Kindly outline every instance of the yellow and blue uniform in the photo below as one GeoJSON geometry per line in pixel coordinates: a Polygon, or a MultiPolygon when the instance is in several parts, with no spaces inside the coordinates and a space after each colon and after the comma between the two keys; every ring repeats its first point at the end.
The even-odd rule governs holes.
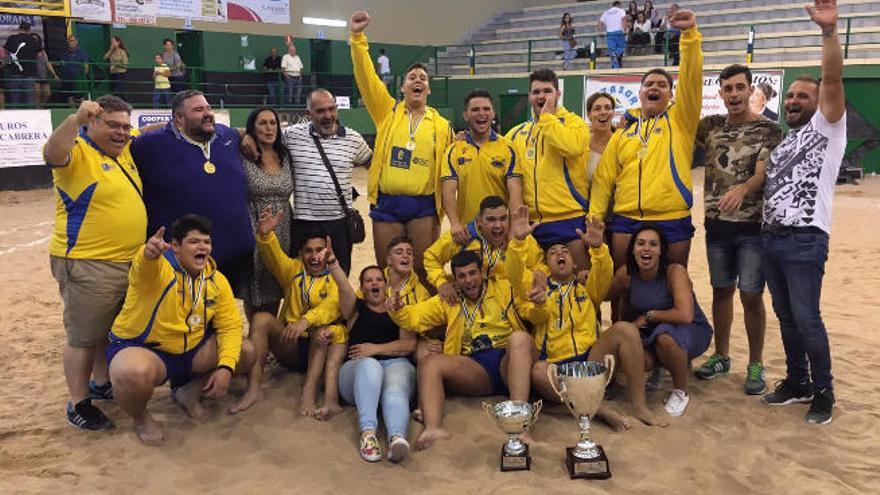
{"type": "Polygon", "coordinates": [[[643,221],[657,222],[664,230],[670,243],[688,239],[694,235],[689,213],[693,203],[691,168],[695,138],[702,107],[702,64],[701,35],[695,27],[682,32],[680,40],[681,62],[675,100],[662,114],[639,123],[639,109],[630,109],[627,114],[628,125],[624,130],[613,135],[598,165],[591,188],[590,215],[604,219],[613,190],[614,194],[614,217],[610,227],[612,231],[630,233],[643,221]],[[645,140],[648,146],[643,150],[645,140]]]}
{"type": "Polygon", "coordinates": [[[191,374],[191,361],[194,354],[213,333],[217,336],[218,365],[234,370],[239,360],[242,343],[243,323],[228,281],[216,268],[216,263],[210,257],[207,266],[197,278],[192,277],[182,268],[171,250],[153,260],[145,258],[142,246],[133,260],[129,275],[129,283],[123,308],[113,323],[108,350],[108,362],[123,348],[133,346],[144,347],[155,351],[166,365],[167,376],[175,387],[184,384],[191,374]],[[174,357],[187,357],[184,364],[174,357]]]}
{"type": "MultiPolygon", "coordinates": [[[[444,232],[424,253],[423,262],[427,275],[428,282],[438,288],[446,282],[453,282],[453,277],[445,271],[444,267],[456,253],[469,250],[478,253],[481,259],[484,277],[506,279],[507,275],[506,265],[507,253],[507,248],[495,249],[480,234],[477,228],[476,220],[467,224],[466,228],[471,237],[467,245],[462,246],[454,241],[450,232],[444,232]]],[[[533,237],[529,236],[525,242],[527,255],[526,265],[530,271],[541,267],[547,271],[543,261],[544,257],[543,252],[533,237]]]]}
{"type": "Polygon", "coordinates": [[[121,153],[116,157],[109,156],[82,131],[76,139],[66,164],[52,164],[53,185],[56,194],[55,219],[53,232],[49,245],[49,253],[55,257],[123,262],[131,261],[145,241],[147,228],[147,214],[142,198],[142,182],[130,153],[130,143],[126,144],[121,153]]]}
{"type": "MultiPolygon", "coordinates": [[[[609,290],[613,277],[613,263],[607,245],[603,244],[597,248],[589,248],[591,263],[591,269],[585,285],[578,283],[576,278],[568,283],[560,283],[551,279],[548,281],[547,298],[544,304],[536,306],[526,318],[534,325],[534,339],[540,359],[555,362],[579,359],[586,359],[590,349],[600,336],[601,324],[597,317],[597,311],[609,290]]],[[[525,275],[527,252],[526,243],[512,239],[509,249],[508,269],[511,276],[525,275]]],[[[514,289],[523,297],[527,289],[527,285],[522,285],[514,289]]]]}
{"type": "MultiPolygon", "coordinates": [[[[405,305],[412,304],[426,300],[431,297],[429,292],[419,280],[417,275],[412,270],[406,280],[399,287],[392,287],[390,284],[390,267],[384,269],[385,280],[389,282],[386,285],[386,296],[391,297],[396,290],[405,305]]],[[[363,292],[359,289],[356,292],[356,297],[360,299],[364,298],[363,292]]]]}
{"type": "Polygon", "coordinates": [[[333,333],[332,344],[345,344],[347,337],[346,327],[341,322],[338,288],[328,270],[314,276],[309,274],[300,258],[290,258],[284,253],[273,231],[266,235],[259,235],[257,239],[257,248],[266,267],[279,283],[284,294],[284,303],[280,313],[281,320],[285,323],[293,323],[303,318],[307,320],[310,328],[329,327],[333,333]]]}
{"type": "Polygon", "coordinates": [[[507,137],[515,143],[515,148],[522,163],[523,179],[523,200],[530,210],[530,220],[542,223],[533,234],[543,247],[558,243],[566,243],[578,238],[574,228],[583,228],[583,221],[589,208],[589,182],[587,178],[587,169],[590,135],[589,128],[582,118],[560,106],[554,114],[541,114],[537,119],[519,125],[509,131],[507,137]]]}
{"type": "Polygon", "coordinates": [[[506,137],[498,135],[491,129],[488,140],[480,146],[474,142],[469,131],[465,135],[465,141],[454,141],[446,150],[445,166],[440,180],[453,180],[458,183],[457,202],[456,207],[459,219],[468,223],[478,215],[481,201],[488,196],[498,196],[504,199],[505,204],[509,204],[509,195],[507,187],[507,179],[522,177],[522,169],[512,143],[506,137]]]}
{"type": "Polygon", "coordinates": [[[367,37],[362,33],[352,33],[350,39],[355,79],[365,105],[377,130],[373,158],[368,177],[368,199],[373,208],[371,217],[379,221],[405,222],[411,219],[438,214],[442,211],[440,203],[440,169],[446,148],[452,142],[453,134],[449,122],[434,108],[426,107],[424,117],[414,135],[415,149],[406,149],[410,139],[410,115],[404,103],[395,101],[376,72],[370,55],[367,37]]]}

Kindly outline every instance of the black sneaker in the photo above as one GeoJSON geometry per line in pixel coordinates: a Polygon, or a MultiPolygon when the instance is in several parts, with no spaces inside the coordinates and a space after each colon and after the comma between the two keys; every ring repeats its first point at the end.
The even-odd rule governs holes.
{"type": "Polygon", "coordinates": [[[105,430],[113,427],[115,425],[99,409],[91,404],[91,399],[85,398],[74,406],[69,401],[67,405],[67,420],[70,425],[80,429],[93,430],[105,430]]]}
{"type": "Polygon", "coordinates": [[[835,402],[833,390],[829,388],[825,388],[816,392],[813,399],[809,410],[805,418],[807,423],[814,424],[829,424],[832,420],[832,412],[835,402]]]}
{"type": "Polygon", "coordinates": [[[91,380],[89,384],[89,391],[88,398],[94,400],[113,400],[112,384],[109,381],[102,385],[97,385],[94,380],[91,380]]]}
{"type": "Polygon", "coordinates": [[[806,403],[812,401],[814,396],[811,383],[806,379],[799,381],[787,376],[785,379],[776,383],[774,392],[763,396],[763,401],[769,405],[778,406],[799,403],[806,403]]]}

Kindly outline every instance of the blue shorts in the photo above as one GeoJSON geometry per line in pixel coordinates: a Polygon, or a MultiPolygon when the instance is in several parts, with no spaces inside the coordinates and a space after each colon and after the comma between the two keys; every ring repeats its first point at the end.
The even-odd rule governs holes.
{"type": "MultiPolygon", "coordinates": [[[[694,235],[695,229],[692,223],[691,215],[683,218],[672,220],[651,221],[651,223],[657,226],[663,233],[666,239],[669,244],[690,240],[694,235]]],[[[633,234],[645,222],[615,214],[612,219],[610,227],[611,232],[618,233],[633,234]]]]}
{"type": "Polygon", "coordinates": [[[565,244],[580,239],[575,229],[580,229],[585,232],[586,230],[586,216],[579,216],[574,218],[564,220],[542,223],[537,226],[532,234],[540,246],[545,250],[555,244],[565,244]]]}
{"type": "Polygon", "coordinates": [[[575,362],[584,362],[588,361],[590,350],[588,349],[587,351],[581,354],[573,356],[569,358],[554,362],[553,364],[557,364],[558,365],[575,362]]]}
{"type": "Polygon", "coordinates": [[[423,195],[419,196],[403,195],[389,195],[379,192],[378,199],[376,205],[371,205],[369,215],[372,220],[382,222],[405,223],[415,219],[437,215],[436,204],[434,195],[423,195]]]}
{"type": "Polygon", "coordinates": [[[111,339],[106,349],[106,359],[109,366],[116,354],[125,348],[134,347],[140,347],[150,350],[159,357],[165,366],[166,374],[165,381],[169,381],[172,389],[182,386],[189,382],[195,375],[192,370],[193,357],[214,334],[213,328],[209,326],[202,340],[192,349],[182,354],[173,354],[155,349],[155,344],[139,342],[133,339],[111,339]]]}
{"type": "Polygon", "coordinates": [[[765,284],[762,262],[763,252],[761,234],[735,234],[711,232],[707,230],[706,237],[707,255],[711,286],[717,289],[731,288],[736,285],[741,292],[745,292],[759,294],[763,292],[765,284]]]}
{"type": "Polygon", "coordinates": [[[508,390],[502,379],[500,371],[500,366],[506,352],[504,348],[497,349],[492,348],[472,353],[468,356],[482,366],[487,373],[490,380],[492,389],[489,395],[509,395],[508,390]]]}

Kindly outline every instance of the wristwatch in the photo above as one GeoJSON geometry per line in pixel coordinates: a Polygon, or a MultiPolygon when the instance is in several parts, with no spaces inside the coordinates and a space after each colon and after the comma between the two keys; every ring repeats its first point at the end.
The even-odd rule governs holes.
{"type": "Polygon", "coordinates": [[[651,323],[653,317],[654,311],[653,309],[649,310],[644,314],[644,316],[646,323],[651,323]]]}

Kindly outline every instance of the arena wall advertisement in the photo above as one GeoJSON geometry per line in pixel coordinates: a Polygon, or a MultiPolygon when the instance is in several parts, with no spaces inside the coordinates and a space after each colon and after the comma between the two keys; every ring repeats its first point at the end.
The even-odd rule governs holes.
{"type": "Polygon", "coordinates": [[[43,165],[42,147],[48,139],[53,130],[50,110],[5,110],[0,112],[0,154],[3,158],[0,162],[0,167],[15,167],[43,165]]]}
{"type": "Polygon", "coordinates": [[[233,20],[264,23],[281,24],[290,24],[290,15],[289,0],[233,0],[228,2],[228,19],[233,20]]]}
{"type": "Polygon", "coordinates": [[[115,17],[114,22],[128,24],[155,24],[158,10],[159,0],[115,0],[115,17]]]}
{"type": "Polygon", "coordinates": [[[112,18],[111,0],[70,0],[71,16],[90,21],[94,21],[111,22],[112,18]]]}
{"type": "MultiPolygon", "coordinates": [[[[584,115],[587,115],[586,101],[589,96],[596,92],[607,92],[615,98],[616,104],[615,115],[622,116],[626,109],[639,106],[638,95],[641,75],[627,76],[585,77],[584,102],[584,115]]],[[[765,115],[769,115],[773,120],[777,119],[781,100],[780,95],[784,71],[754,71],[753,76],[753,85],[767,84],[772,88],[773,96],[767,100],[764,106],[765,115]]],[[[718,94],[719,87],[718,80],[719,71],[703,72],[703,102],[701,116],[727,113],[723,103],[718,94]]],[[[677,82],[677,74],[673,74],[673,79],[677,82]]]]}
{"type": "MultiPolygon", "coordinates": [[[[139,110],[135,109],[131,113],[130,117],[131,125],[136,128],[141,128],[148,125],[167,122],[171,120],[171,110],[167,109],[147,110],[139,110]]],[[[230,116],[228,110],[214,110],[215,122],[230,126],[230,116]]]]}

